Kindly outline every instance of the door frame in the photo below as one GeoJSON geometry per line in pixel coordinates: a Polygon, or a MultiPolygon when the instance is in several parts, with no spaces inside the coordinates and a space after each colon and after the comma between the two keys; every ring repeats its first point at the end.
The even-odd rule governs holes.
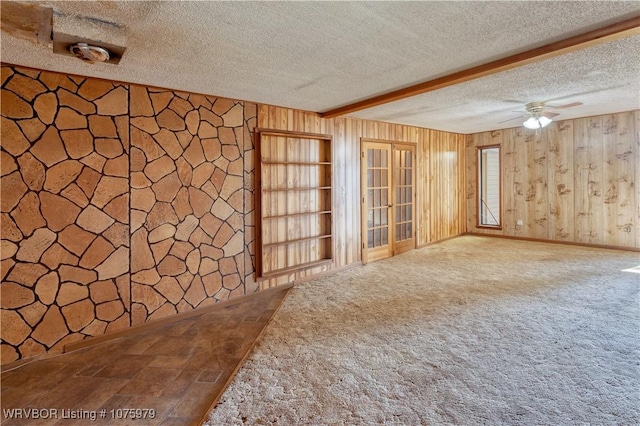
{"type": "Polygon", "coordinates": [[[373,261],[380,260],[413,249],[417,248],[417,231],[418,223],[416,215],[417,209],[417,184],[416,180],[417,172],[417,145],[412,143],[366,138],[360,138],[360,146],[361,206],[361,256],[363,264],[373,261]],[[389,229],[388,236],[389,241],[388,248],[388,253],[382,253],[371,258],[368,253],[367,216],[368,212],[366,202],[367,181],[366,152],[367,144],[383,144],[389,147],[391,155],[389,159],[390,174],[389,189],[390,187],[388,214],[389,229]],[[412,242],[406,240],[396,245],[395,236],[396,221],[395,218],[395,201],[396,197],[395,186],[395,154],[396,148],[409,148],[412,152],[412,216],[413,220],[412,233],[412,242]]]}

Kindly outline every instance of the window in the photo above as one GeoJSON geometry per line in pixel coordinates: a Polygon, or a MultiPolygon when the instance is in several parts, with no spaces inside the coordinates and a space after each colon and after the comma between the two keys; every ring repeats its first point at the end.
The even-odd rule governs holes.
{"type": "Polygon", "coordinates": [[[486,227],[501,228],[501,185],[500,162],[500,146],[484,146],[477,149],[478,155],[478,194],[477,215],[479,227],[486,227]]]}

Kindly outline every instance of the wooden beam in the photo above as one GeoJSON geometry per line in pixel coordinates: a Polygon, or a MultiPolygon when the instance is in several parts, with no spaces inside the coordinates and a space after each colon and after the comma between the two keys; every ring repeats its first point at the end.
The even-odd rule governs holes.
{"type": "Polygon", "coordinates": [[[332,118],[365,109],[425,93],[493,74],[575,51],[630,36],[640,34],[640,15],[633,18],[562,40],[464,70],[411,86],[337,108],[321,113],[322,118],[332,118]]]}

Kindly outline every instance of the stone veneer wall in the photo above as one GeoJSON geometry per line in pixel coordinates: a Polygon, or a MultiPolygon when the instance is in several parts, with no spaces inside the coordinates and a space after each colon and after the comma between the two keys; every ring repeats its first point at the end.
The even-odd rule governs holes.
{"type": "Polygon", "coordinates": [[[1,267],[1,364],[61,350],[65,344],[128,327],[258,290],[252,277],[253,225],[253,149],[251,131],[255,126],[256,106],[250,103],[7,66],[2,66],[1,213],[2,262],[1,267]]]}
{"type": "Polygon", "coordinates": [[[244,294],[244,170],[242,146],[244,118],[243,104],[228,99],[151,89],[131,85],[131,250],[132,324],[137,324],[244,294]]]}

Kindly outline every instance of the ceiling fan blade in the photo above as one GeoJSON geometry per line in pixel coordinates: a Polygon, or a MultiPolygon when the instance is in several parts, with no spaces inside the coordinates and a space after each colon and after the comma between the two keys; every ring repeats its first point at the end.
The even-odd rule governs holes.
{"type": "Polygon", "coordinates": [[[581,102],[575,102],[568,104],[555,106],[553,105],[546,105],[550,108],[555,109],[564,109],[582,105],[584,104],[581,102]]]}
{"type": "Polygon", "coordinates": [[[560,115],[560,114],[547,111],[545,113],[544,111],[541,115],[546,117],[548,118],[552,118],[556,116],[560,115]]]}
{"type": "Polygon", "coordinates": [[[518,119],[525,118],[523,117],[528,117],[528,115],[524,115],[520,116],[508,119],[497,123],[498,124],[500,124],[511,121],[518,119]]]}

